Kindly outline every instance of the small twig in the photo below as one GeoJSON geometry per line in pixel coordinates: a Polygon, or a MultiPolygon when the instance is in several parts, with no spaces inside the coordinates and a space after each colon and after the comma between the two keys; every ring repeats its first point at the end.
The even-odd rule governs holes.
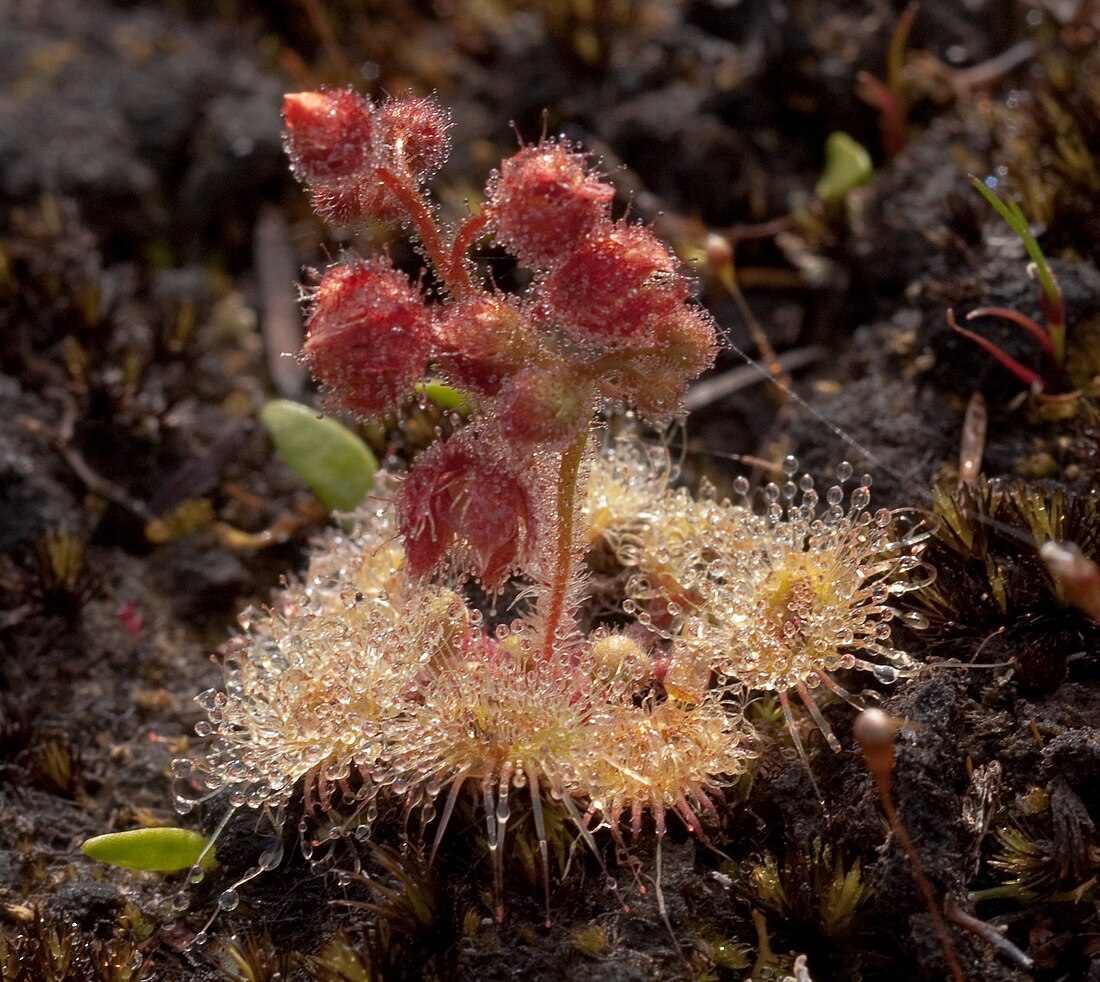
{"type": "Polygon", "coordinates": [[[153,521],[156,517],[143,503],[133,498],[121,488],[95,472],[74,447],[62,438],[59,432],[38,420],[25,417],[21,421],[28,431],[45,437],[86,487],[92,493],[125,509],[145,523],[153,521]]]}
{"type": "Polygon", "coordinates": [[[1003,929],[981,920],[962,910],[952,896],[948,896],[944,902],[944,912],[948,920],[984,940],[999,953],[1024,969],[1031,969],[1034,965],[1034,961],[1003,935],[1003,929]]]}
{"type": "Polygon", "coordinates": [[[304,364],[295,357],[301,349],[304,336],[301,315],[295,293],[289,286],[298,278],[299,272],[283,211],[275,206],[267,206],[261,212],[254,231],[253,248],[261,312],[261,326],[268,372],[279,394],[290,399],[300,397],[305,388],[306,372],[304,364]]]}
{"type": "Polygon", "coordinates": [[[125,509],[146,524],[154,520],[155,516],[145,504],[133,498],[122,488],[97,473],[87,462],[71,442],[75,427],[76,413],[75,405],[65,392],[58,392],[63,407],[61,420],[57,428],[52,427],[40,420],[30,417],[21,417],[20,422],[29,432],[45,437],[69,467],[92,493],[125,509]]]}
{"type": "Polygon", "coordinates": [[[980,473],[986,438],[988,414],[985,400],[980,392],[975,391],[970,398],[965,415],[960,442],[959,465],[959,483],[972,487],[980,473]]]}
{"type": "MultiPolygon", "coordinates": [[[[766,376],[755,366],[741,366],[702,381],[691,387],[684,397],[684,408],[690,412],[696,411],[733,393],[765,380],[766,376]]],[[[776,359],[784,373],[798,370],[822,359],[826,353],[826,348],[819,346],[809,346],[785,352],[776,359]]]]}
{"type": "Polygon", "coordinates": [[[958,95],[995,82],[1036,55],[1038,51],[1038,45],[1034,40],[1029,39],[1017,43],[994,57],[965,69],[951,69],[949,77],[958,95]]]}

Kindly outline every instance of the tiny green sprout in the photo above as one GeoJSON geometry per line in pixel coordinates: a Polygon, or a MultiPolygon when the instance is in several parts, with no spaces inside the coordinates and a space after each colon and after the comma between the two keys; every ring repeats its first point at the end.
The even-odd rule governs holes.
{"type": "Polygon", "coordinates": [[[815,195],[825,203],[840,202],[852,188],[865,184],[872,174],[872,160],[867,150],[847,133],[838,131],[830,134],[825,143],[825,168],[815,187],[815,195]]]}
{"type": "Polygon", "coordinates": [[[719,939],[710,943],[708,952],[710,959],[717,968],[735,970],[750,968],[753,963],[751,945],[733,942],[729,940],[719,939]]]}
{"type": "Polygon", "coordinates": [[[417,395],[439,409],[448,412],[456,412],[464,416],[468,414],[471,407],[466,395],[462,392],[436,379],[431,379],[414,386],[417,395]]]}
{"type": "Polygon", "coordinates": [[[1061,288],[1042,251],[1019,204],[1014,201],[1004,201],[983,181],[976,177],[971,177],[971,183],[995,209],[1018,236],[1034,266],[1041,289],[1041,303],[1047,323],[1047,332],[1053,348],[1055,358],[1060,364],[1065,358],[1065,307],[1061,288]]]}
{"type": "Polygon", "coordinates": [[[260,417],[282,459],[330,509],[350,512],[359,504],[371,486],[378,466],[375,456],[360,438],[337,421],[326,417],[319,417],[309,407],[286,400],[273,400],[262,409],[260,417]]]}
{"type": "Polygon", "coordinates": [[[104,834],[87,839],[81,847],[85,855],[94,860],[126,868],[148,871],[171,872],[192,868],[197,865],[210,872],[217,864],[212,850],[207,850],[207,840],[197,832],[181,828],[168,827],[137,829],[104,834]]]}
{"type": "MultiPolygon", "coordinates": [[[[1046,326],[1041,326],[1028,316],[1005,307],[988,307],[970,311],[966,320],[984,316],[998,317],[1018,324],[1037,340],[1044,354],[1060,370],[1064,368],[1066,359],[1066,308],[1061,288],[1018,203],[1001,199],[987,183],[971,176],[971,183],[994,208],[1018,236],[1032,262],[1029,273],[1033,270],[1040,287],[1040,303],[1046,326]]],[[[1017,361],[991,341],[963,327],[956,322],[953,312],[949,310],[947,320],[952,329],[977,343],[1026,384],[1040,392],[1047,387],[1048,379],[1017,361]]]]}
{"type": "Polygon", "coordinates": [[[771,853],[765,854],[761,863],[753,868],[749,879],[757,901],[788,919],[813,928],[826,938],[837,940],[851,933],[859,913],[872,896],[873,886],[862,872],[858,858],[848,866],[829,844],[816,837],[811,845],[788,853],[781,868],[771,853]]]}

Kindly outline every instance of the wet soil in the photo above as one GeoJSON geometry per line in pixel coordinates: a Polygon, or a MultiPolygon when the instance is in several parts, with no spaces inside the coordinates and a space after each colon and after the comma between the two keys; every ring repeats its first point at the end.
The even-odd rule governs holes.
{"type": "MultiPolygon", "coordinates": [[[[936,538],[928,555],[941,572],[930,629],[904,638],[926,670],[881,692],[887,710],[907,723],[897,742],[892,794],[939,910],[954,906],[1005,935],[1032,966],[953,922],[946,931],[965,978],[1099,979],[1100,694],[1096,625],[1069,605],[1036,556],[1035,515],[1064,514],[1063,533],[1100,560],[1095,379],[1100,371],[1100,56],[1100,15],[1092,4],[923,2],[895,65],[894,97],[906,143],[892,148],[862,72],[887,81],[900,4],[700,0],[588,3],[340,0],[316,2],[0,0],[0,975],[6,979],[729,979],[786,977],[804,954],[813,980],[950,978],[939,929],[851,734],[852,709],[825,705],[843,749],[834,754],[808,729],[809,773],[766,698],[759,703],[760,759],[753,782],[735,788],[706,842],[676,830],[663,844],[661,890],[652,889],[656,857],[644,842],[611,892],[598,865],[578,850],[552,885],[553,928],[543,928],[541,886],[511,857],[503,924],[494,923],[488,866],[472,809],[456,816],[453,840],[430,871],[400,847],[400,828],[381,835],[363,867],[394,894],[295,857],[243,888],[241,906],[216,918],[205,946],[192,943],[226,881],[255,863],[270,832],[240,815],[219,840],[220,871],[189,891],[182,875],[135,873],[92,863],[79,844],[99,832],[181,822],[208,835],[218,810],[175,816],[170,761],[195,745],[196,693],[220,683],[217,650],[246,606],[263,603],[328,519],[274,452],[255,416],[269,397],[314,398],[295,363],[280,356],[300,343],[296,283],[345,244],[312,217],[282,158],[279,111],[282,92],[326,83],[383,92],[436,91],[455,116],[455,152],[435,184],[446,213],[457,215],[517,139],[562,132],[594,151],[631,212],[690,254],[713,230],[733,242],[745,302],[776,350],[801,366],[778,386],[760,372],[705,398],[672,441],[685,444],[685,478],[728,487],[746,455],[773,460],[790,451],[823,480],[842,458],[873,474],[877,505],[931,509],[935,485],[973,535],[966,550],[936,538]],[[986,353],[948,328],[945,313],[995,305],[1043,319],[1023,249],[968,181],[991,174],[1028,214],[1065,292],[1070,344],[1058,364],[1022,329],[988,316],[971,325],[1044,377],[1050,398],[1037,397],[986,353]],[[814,196],[827,136],[844,130],[871,152],[874,173],[837,203],[814,196]],[[989,412],[981,483],[957,492],[964,412],[979,391],[989,412]],[[830,890],[850,889],[849,917],[838,921],[830,890]],[[427,898],[431,917],[416,918],[408,897],[427,898]]],[[[699,291],[735,347],[720,356],[716,378],[745,368],[738,350],[760,355],[741,310],[702,261],[699,291]]],[[[383,454],[426,440],[424,427],[391,422],[363,432],[383,454]]],[[[483,266],[507,284],[511,264],[487,250],[483,266]]],[[[388,247],[411,270],[418,257],[398,238],[388,247]]]]}

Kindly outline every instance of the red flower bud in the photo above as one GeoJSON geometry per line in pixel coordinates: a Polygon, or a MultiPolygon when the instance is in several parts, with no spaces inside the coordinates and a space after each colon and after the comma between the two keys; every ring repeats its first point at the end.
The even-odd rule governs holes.
{"type": "Polygon", "coordinates": [[[689,382],[711,366],[717,351],[715,324],[709,314],[700,308],[682,304],[654,321],[651,333],[652,347],[642,352],[625,353],[619,370],[601,386],[601,391],[609,398],[634,408],[655,425],[663,425],[681,411],[684,391],[689,382]]]}
{"type": "Polygon", "coordinates": [[[567,336],[597,356],[608,351],[648,346],[656,320],[679,307],[689,294],[689,281],[681,274],[678,262],[648,228],[623,222],[604,224],[585,238],[566,260],[550,272],[542,286],[548,316],[559,324],[567,336]]]}
{"type": "Polygon", "coordinates": [[[307,322],[308,336],[302,351],[316,378],[325,385],[336,402],[359,416],[379,415],[411,393],[415,382],[423,376],[430,349],[431,317],[417,290],[406,277],[381,258],[335,266],[324,275],[315,294],[314,305],[307,322]]]}
{"type": "Polygon", "coordinates": [[[560,144],[545,142],[535,146],[525,147],[501,165],[500,172],[491,179],[486,193],[494,216],[498,240],[524,264],[534,267],[548,267],[567,256],[591,227],[607,219],[614,188],[586,172],[584,155],[569,152],[560,144]]]}
{"type": "Polygon", "coordinates": [[[515,445],[557,450],[562,450],[580,433],[587,430],[595,410],[595,389],[592,380],[579,373],[574,366],[563,363],[530,365],[509,378],[504,385],[499,402],[499,423],[507,439],[515,445]]]}
{"type": "Polygon", "coordinates": [[[687,382],[695,378],[712,365],[718,350],[716,325],[711,315],[703,308],[686,304],[678,307],[665,316],[659,318],[654,327],[653,338],[659,357],[670,366],[680,371],[687,382]]]}
{"type": "Polygon", "coordinates": [[[441,108],[435,98],[405,98],[385,100],[379,108],[378,117],[380,136],[391,155],[407,168],[417,180],[422,181],[428,178],[442,165],[450,150],[449,130],[452,124],[450,115],[441,108]]]}
{"type": "Polygon", "coordinates": [[[359,200],[359,194],[353,185],[350,189],[340,189],[326,184],[315,184],[310,189],[310,198],[313,209],[323,220],[337,226],[350,226],[361,218],[364,213],[359,200]]]}
{"type": "Polygon", "coordinates": [[[437,324],[435,332],[437,362],[450,381],[459,388],[470,388],[483,395],[496,395],[503,381],[531,359],[539,348],[534,328],[526,314],[513,302],[501,295],[479,292],[450,306],[437,324]]]}
{"type": "Polygon", "coordinates": [[[291,93],[284,97],[283,114],[286,125],[285,144],[294,171],[298,178],[311,184],[333,187],[350,187],[365,168],[369,167],[373,155],[374,107],[367,99],[350,89],[329,91],[291,93]]]}
{"type": "Polygon", "coordinates": [[[436,444],[417,459],[404,483],[399,504],[399,526],[404,539],[409,572],[416,577],[428,576],[446,564],[458,572],[473,572],[488,589],[499,589],[510,575],[530,559],[536,537],[535,509],[528,477],[495,453],[492,441],[469,429],[442,444],[436,444]]]}

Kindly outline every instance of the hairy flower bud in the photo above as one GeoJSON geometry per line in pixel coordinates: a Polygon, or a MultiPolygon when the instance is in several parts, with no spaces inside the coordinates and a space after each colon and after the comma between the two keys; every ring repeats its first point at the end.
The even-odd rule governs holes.
{"type": "Polygon", "coordinates": [[[450,381],[460,389],[469,388],[483,395],[496,395],[505,380],[533,358],[538,349],[538,342],[533,325],[525,312],[513,301],[500,294],[479,292],[450,306],[438,321],[435,330],[436,360],[450,381]]]}
{"type": "Polygon", "coordinates": [[[603,389],[605,396],[633,407],[655,425],[662,425],[681,412],[683,395],[687,384],[712,365],[717,349],[714,321],[704,310],[683,304],[655,321],[652,332],[652,349],[622,358],[620,369],[603,389]]]}
{"type": "Polygon", "coordinates": [[[445,443],[433,446],[416,461],[404,483],[399,504],[399,526],[404,539],[410,575],[423,578],[447,566],[474,573],[488,589],[496,589],[530,557],[536,536],[535,507],[528,478],[506,461],[495,456],[491,445],[480,434],[468,429],[445,443]]]}
{"type": "Polygon", "coordinates": [[[494,216],[498,240],[524,264],[533,267],[551,266],[568,256],[589,229],[607,219],[614,188],[586,172],[584,155],[569,152],[562,144],[543,142],[538,145],[525,147],[501,165],[500,171],[490,182],[487,193],[494,216]]]}
{"type": "Polygon", "coordinates": [[[380,178],[380,168],[391,167],[398,176],[421,182],[438,168],[448,153],[450,119],[433,98],[411,98],[389,99],[378,106],[352,89],[332,91],[300,92],[285,96],[283,113],[286,125],[286,148],[296,176],[309,185],[314,208],[322,218],[339,225],[348,225],[364,217],[385,222],[399,221],[405,214],[404,206],[380,178]]]}
{"type": "Polygon", "coordinates": [[[287,94],[284,99],[283,114],[286,125],[285,145],[297,178],[315,186],[322,185],[334,190],[342,186],[349,187],[370,164],[373,152],[375,123],[374,108],[368,99],[349,89],[287,94]]]}
{"type": "Polygon", "coordinates": [[[452,124],[450,115],[442,109],[434,97],[407,97],[386,100],[379,106],[378,115],[380,137],[391,155],[399,156],[401,162],[419,182],[427,179],[442,165],[450,150],[449,130],[452,124]]]}
{"type": "Polygon", "coordinates": [[[673,311],[687,299],[690,284],[667,249],[648,228],[623,222],[608,222],[589,234],[562,263],[550,272],[543,286],[545,302],[550,316],[559,323],[570,338],[586,349],[596,348],[594,353],[645,346],[650,342],[657,319],[673,311]]]}
{"type": "Polygon", "coordinates": [[[383,413],[412,392],[413,384],[423,376],[429,354],[431,317],[414,285],[384,259],[375,259],[339,265],[329,270],[319,284],[307,323],[308,335],[302,352],[317,379],[327,388],[336,402],[359,416],[368,417],[383,413]]]}
{"type": "Polygon", "coordinates": [[[561,362],[553,364],[532,364],[508,378],[501,392],[499,420],[503,433],[510,442],[520,447],[535,447],[562,450],[579,434],[587,430],[595,409],[595,389],[591,379],[578,374],[574,366],[561,362]]]}

